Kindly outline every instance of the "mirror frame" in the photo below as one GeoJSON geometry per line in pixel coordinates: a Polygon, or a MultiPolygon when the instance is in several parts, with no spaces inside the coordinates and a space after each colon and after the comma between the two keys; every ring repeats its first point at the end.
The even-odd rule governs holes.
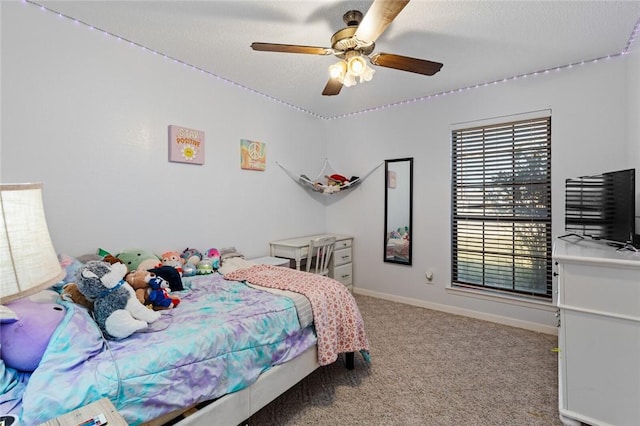
{"type": "Polygon", "coordinates": [[[408,158],[402,158],[385,160],[385,194],[384,233],[383,258],[384,262],[406,265],[412,266],[412,234],[413,228],[412,223],[413,211],[413,157],[408,158]],[[393,163],[399,163],[401,162],[407,162],[409,167],[409,190],[408,209],[409,213],[408,224],[409,229],[408,232],[409,236],[408,243],[408,259],[406,260],[387,259],[387,237],[389,233],[389,189],[390,184],[389,179],[389,166],[393,163]]]}

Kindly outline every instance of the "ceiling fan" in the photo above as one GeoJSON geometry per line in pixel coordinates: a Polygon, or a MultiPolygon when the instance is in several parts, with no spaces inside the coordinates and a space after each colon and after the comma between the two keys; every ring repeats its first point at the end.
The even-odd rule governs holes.
{"type": "Polygon", "coordinates": [[[375,0],[365,15],[357,10],[347,11],[343,17],[346,27],[334,33],[331,39],[331,47],[324,47],[256,42],[250,44],[253,50],[262,51],[322,55],[334,55],[342,60],[330,67],[330,78],[321,94],[330,96],[339,94],[343,86],[350,86],[356,83],[358,78],[362,82],[371,80],[375,71],[367,65],[363,57],[368,57],[371,64],[379,66],[431,76],[442,69],[443,63],[386,53],[376,53],[371,55],[375,47],[375,42],[407,4],[410,0],[375,0]]]}

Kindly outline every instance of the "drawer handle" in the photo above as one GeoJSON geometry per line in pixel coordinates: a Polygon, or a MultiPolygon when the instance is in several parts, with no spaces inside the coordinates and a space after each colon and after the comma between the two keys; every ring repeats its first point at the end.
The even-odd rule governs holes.
{"type": "Polygon", "coordinates": [[[341,278],[346,278],[350,277],[350,274],[345,274],[341,275],[341,278]]]}
{"type": "Polygon", "coordinates": [[[343,259],[348,259],[351,257],[347,255],[344,255],[340,257],[343,259]]]}

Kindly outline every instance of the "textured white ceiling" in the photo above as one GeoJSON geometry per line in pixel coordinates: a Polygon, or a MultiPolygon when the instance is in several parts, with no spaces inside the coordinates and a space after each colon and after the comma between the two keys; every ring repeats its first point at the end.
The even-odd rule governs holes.
{"type": "Polygon", "coordinates": [[[393,53],[445,63],[442,71],[430,77],[377,66],[373,81],[343,89],[338,96],[327,97],[320,95],[328,78],[328,67],[336,61],[335,57],[253,51],[249,45],[254,41],[330,47],[330,35],[344,27],[342,16],[347,10],[357,9],[365,13],[373,1],[33,1],[29,1],[171,57],[323,117],[332,117],[556,67],[621,53],[627,46],[640,20],[640,1],[411,1],[377,41],[375,52],[393,53]]]}

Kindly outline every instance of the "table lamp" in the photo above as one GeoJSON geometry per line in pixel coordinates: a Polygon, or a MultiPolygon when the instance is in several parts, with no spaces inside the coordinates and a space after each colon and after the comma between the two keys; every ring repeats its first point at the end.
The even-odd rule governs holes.
{"type": "Polygon", "coordinates": [[[0,224],[0,303],[4,303],[34,294],[53,285],[64,277],[64,272],[60,265],[48,231],[42,199],[42,184],[2,184],[0,188],[0,205],[1,209],[0,224]]]}
{"type": "Polygon", "coordinates": [[[36,304],[27,297],[43,290],[60,281],[65,275],[60,265],[48,231],[42,199],[42,184],[1,184],[0,189],[0,305],[0,357],[7,366],[23,371],[31,371],[36,368],[54,330],[64,315],[64,311],[58,304],[36,304]]]}

